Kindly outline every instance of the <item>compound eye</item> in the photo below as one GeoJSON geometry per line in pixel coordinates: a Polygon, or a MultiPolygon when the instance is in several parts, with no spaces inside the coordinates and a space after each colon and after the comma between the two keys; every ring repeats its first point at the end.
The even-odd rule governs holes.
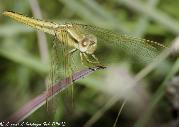
{"type": "Polygon", "coordinates": [[[82,41],[82,46],[85,47],[87,46],[87,42],[85,40],[83,43],[82,41]]]}
{"type": "Polygon", "coordinates": [[[89,46],[88,45],[88,41],[90,41],[86,38],[84,38],[81,43],[83,47],[89,46]]]}
{"type": "Polygon", "coordinates": [[[93,41],[91,41],[90,46],[94,45],[96,43],[93,41]]]}

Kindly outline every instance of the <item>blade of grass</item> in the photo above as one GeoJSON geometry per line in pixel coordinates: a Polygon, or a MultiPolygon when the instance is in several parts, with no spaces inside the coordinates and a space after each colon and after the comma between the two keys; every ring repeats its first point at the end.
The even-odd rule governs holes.
{"type": "MultiPolygon", "coordinates": [[[[105,20],[101,13],[100,16],[95,13],[83,5],[80,1],[72,0],[60,0],[58,1],[62,3],[66,6],[72,11],[76,13],[79,16],[85,20],[89,23],[91,23],[97,26],[101,26],[105,28],[107,28],[108,26],[108,28],[116,30],[117,27],[118,29],[118,30],[124,33],[127,32],[128,34],[128,32],[127,28],[123,27],[121,30],[119,25],[114,25],[114,22],[111,22],[105,20]]],[[[87,1],[89,2],[85,4],[93,4],[94,6],[94,3],[93,3],[89,1],[87,1]]],[[[98,11],[100,9],[100,11],[105,11],[103,10],[102,10],[99,8],[94,10],[98,11]]],[[[92,7],[95,8],[99,5],[95,4],[96,7],[92,7]]],[[[88,5],[88,6],[89,7],[91,5],[88,5]]],[[[125,25],[120,25],[123,26],[125,25]]]]}
{"type": "Polygon", "coordinates": [[[122,104],[120,109],[119,110],[115,121],[113,125],[113,127],[116,127],[118,120],[119,117],[127,101],[128,100],[124,100],[122,104]]]}
{"type": "MultiPolygon", "coordinates": [[[[134,34],[135,36],[142,37],[145,31],[145,30],[147,27],[149,23],[149,17],[145,15],[144,15],[140,17],[138,22],[136,26],[136,28],[134,32],[134,34]]],[[[153,9],[156,7],[157,3],[159,3],[159,0],[148,0],[147,2],[147,6],[153,9]]]]}
{"type": "Polygon", "coordinates": [[[104,113],[114,105],[119,99],[119,97],[117,96],[112,97],[109,101],[106,101],[108,102],[104,104],[102,108],[100,108],[87,122],[82,126],[85,127],[89,127],[93,126],[93,125],[96,121],[100,119],[100,117],[102,117],[104,113]]]}
{"type": "MultiPolygon", "coordinates": [[[[119,94],[122,96],[123,96],[123,95],[126,91],[135,87],[137,83],[138,82],[144,78],[148,74],[156,67],[164,60],[167,58],[170,53],[170,49],[169,48],[165,50],[162,53],[154,59],[153,62],[148,65],[138,73],[135,77],[135,82],[129,86],[133,86],[132,87],[124,88],[126,89],[122,91],[124,92],[119,94]]],[[[85,124],[83,127],[91,127],[103,114],[115,104],[116,104],[116,103],[119,99],[119,95],[111,97],[111,99],[105,103],[103,107],[96,112],[85,124]]],[[[126,104],[126,100],[124,100],[125,102],[126,104]]]]}
{"type": "Polygon", "coordinates": [[[76,12],[79,16],[83,18],[87,21],[95,24],[98,23],[100,23],[100,19],[95,15],[88,11],[87,8],[86,8],[81,4],[77,1],[71,0],[65,1],[67,0],[60,0],[58,1],[62,3],[66,6],[72,11],[76,12]]]}
{"type": "Polygon", "coordinates": [[[56,84],[54,85],[46,91],[45,91],[41,94],[36,97],[28,102],[23,106],[16,112],[9,117],[6,121],[5,123],[15,123],[23,121],[23,120],[29,116],[43,105],[44,105],[47,98],[50,99],[51,99],[56,95],[62,91],[64,90],[71,85],[73,84],[71,83],[73,82],[80,79],[85,77],[90,74],[100,69],[104,69],[104,67],[102,67],[96,66],[98,67],[94,67],[82,70],[73,74],[72,77],[72,81],[68,79],[71,79],[71,77],[65,78],[67,79],[62,80],[56,84]]]}
{"type": "Polygon", "coordinates": [[[90,7],[91,9],[92,10],[99,14],[99,16],[104,18],[110,25],[111,27],[112,25],[112,28],[117,30],[121,32],[126,34],[129,33],[129,32],[120,21],[117,21],[115,17],[114,18],[113,14],[106,10],[97,3],[96,1],[92,0],[82,0],[86,6],[90,7]]]}
{"type": "Polygon", "coordinates": [[[150,119],[151,115],[153,114],[155,109],[157,105],[160,101],[164,95],[165,94],[165,90],[167,85],[167,83],[179,70],[179,57],[174,64],[172,68],[168,74],[165,79],[160,86],[156,92],[153,96],[152,98],[153,98],[150,105],[149,106],[148,110],[147,108],[146,110],[142,117],[137,121],[134,127],[140,127],[145,126],[146,122],[150,119]]]}
{"type": "Polygon", "coordinates": [[[7,37],[21,33],[29,32],[33,32],[34,30],[31,28],[27,28],[20,24],[15,23],[13,24],[6,24],[2,26],[1,24],[0,28],[1,26],[0,32],[0,36],[5,37],[7,37]]]}
{"type": "MultiPolygon", "coordinates": [[[[47,41],[45,33],[38,31],[37,32],[38,40],[38,44],[40,52],[41,59],[43,63],[48,63],[49,57],[47,41]]],[[[28,0],[29,4],[30,2],[31,9],[35,18],[42,19],[42,16],[41,11],[39,6],[38,1],[34,0],[28,0]]]]}
{"type": "Polygon", "coordinates": [[[156,9],[150,7],[146,4],[144,4],[138,0],[113,0],[119,3],[120,4],[122,4],[131,9],[145,16],[148,16],[149,18],[162,25],[172,32],[176,34],[179,34],[179,23],[175,20],[170,17],[166,14],[156,9]]]}
{"type": "Polygon", "coordinates": [[[21,64],[30,68],[38,72],[43,73],[47,73],[48,71],[48,67],[47,65],[42,63],[41,61],[36,58],[32,56],[31,55],[26,53],[27,54],[22,53],[10,48],[1,47],[0,50],[0,55],[4,57],[17,63],[21,64]]]}

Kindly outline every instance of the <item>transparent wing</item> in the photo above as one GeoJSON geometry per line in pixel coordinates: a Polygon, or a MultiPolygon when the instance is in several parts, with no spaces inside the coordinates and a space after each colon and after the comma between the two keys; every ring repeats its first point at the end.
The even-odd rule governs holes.
{"type": "MultiPolygon", "coordinates": [[[[72,81],[72,74],[76,69],[77,68],[76,61],[79,61],[78,58],[77,52],[72,54],[69,54],[69,53],[73,48],[68,45],[68,41],[70,41],[68,32],[66,30],[60,29],[56,33],[56,38],[54,42],[53,40],[53,47],[51,53],[52,51],[51,58],[51,69],[49,75],[49,87],[50,87],[61,80],[67,77],[71,77],[68,81],[67,79],[66,82],[70,82],[74,83],[72,81]],[[60,36],[60,40],[59,38],[60,36]]],[[[64,99],[66,106],[67,107],[71,104],[67,104],[70,102],[73,102],[69,100],[73,100],[73,85],[72,86],[72,87],[68,89],[65,96],[64,95],[64,99]]],[[[59,103],[56,101],[52,101],[52,104],[51,101],[49,106],[53,108],[54,102],[57,103],[59,103]],[[51,105],[53,106],[50,106],[51,105]]],[[[52,91],[51,91],[52,93],[54,92],[52,91]]],[[[56,105],[55,107],[57,107],[56,105]]]]}
{"type": "MultiPolygon", "coordinates": [[[[53,89],[50,89],[53,85],[57,83],[61,78],[62,80],[63,74],[63,64],[61,63],[62,59],[60,59],[63,53],[62,51],[63,47],[61,45],[59,48],[59,44],[57,43],[59,43],[56,36],[55,38],[54,36],[53,45],[51,49],[51,55],[50,59],[51,57],[50,64],[50,70],[48,78],[48,82],[47,91],[48,89],[50,94],[51,92],[53,95],[53,89]]],[[[55,104],[53,103],[55,102],[53,98],[52,99],[50,102],[50,98],[47,98],[46,105],[48,106],[46,107],[48,111],[50,111],[51,114],[54,110],[53,109],[55,108],[53,108],[55,104]]]]}
{"type": "Polygon", "coordinates": [[[162,50],[166,48],[165,46],[161,44],[156,42],[138,38],[133,37],[125,35],[122,35],[118,33],[113,32],[109,30],[108,30],[93,26],[80,24],[73,24],[76,25],[82,29],[84,29],[86,33],[89,33],[95,35],[97,38],[97,49],[95,52],[96,56],[100,59],[99,60],[105,63],[109,63],[113,60],[109,60],[108,58],[114,58],[114,61],[118,58],[120,60],[127,58],[125,57],[130,57],[132,58],[134,63],[136,62],[139,63],[146,63],[151,62],[151,60],[157,56],[162,50]]]}
{"type": "Polygon", "coordinates": [[[56,39],[53,43],[52,53],[51,58],[51,70],[49,76],[50,74],[50,79],[49,79],[51,84],[55,84],[56,83],[62,79],[63,79],[70,76],[72,74],[71,63],[71,57],[72,56],[68,55],[68,52],[70,51],[70,47],[67,45],[66,44],[67,40],[68,42],[68,37],[66,32],[64,31],[60,31],[56,34],[61,34],[61,38],[62,38],[61,40],[57,39],[57,36],[56,39]]]}

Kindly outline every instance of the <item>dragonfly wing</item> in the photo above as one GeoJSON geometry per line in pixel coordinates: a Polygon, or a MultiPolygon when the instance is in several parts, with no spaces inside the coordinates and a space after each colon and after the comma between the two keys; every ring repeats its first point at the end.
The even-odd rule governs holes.
{"type": "Polygon", "coordinates": [[[52,75],[52,77],[50,79],[52,84],[54,84],[61,80],[62,79],[63,79],[70,76],[72,72],[70,67],[71,65],[70,55],[68,55],[68,53],[70,50],[69,46],[66,45],[66,41],[68,41],[68,39],[66,33],[67,32],[59,31],[61,32],[56,34],[61,34],[61,38],[62,38],[61,40],[57,39],[57,36],[56,39],[53,43],[52,53],[51,58],[52,59],[51,66],[51,70],[50,75],[52,75]]]}
{"type": "Polygon", "coordinates": [[[130,58],[135,58],[139,59],[135,62],[140,63],[147,63],[152,61],[162,50],[166,48],[165,46],[159,43],[143,39],[133,37],[125,35],[122,35],[118,33],[112,32],[112,31],[89,25],[77,24],[79,26],[87,32],[87,33],[95,35],[97,38],[97,49],[95,53],[101,62],[102,61],[107,61],[108,64],[109,60],[107,60],[107,56],[113,55],[112,57],[120,58],[121,61],[125,55],[123,54],[126,54],[128,56],[133,56],[130,58]],[[114,53],[115,52],[117,53],[116,56],[114,54],[110,54],[110,51],[114,53]],[[105,47],[105,52],[99,52],[102,51],[100,48],[103,48],[103,51],[105,47]]]}
{"type": "MultiPolygon", "coordinates": [[[[56,39],[53,44],[52,52],[51,57],[51,70],[49,76],[49,85],[50,87],[61,80],[67,77],[71,77],[68,81],[67,79],[66,82],[71,83],[73,83],[72,79],[72,74],[74,71],[74,66],[75,66],[73,61],[72,60],[74,59],[75,53],[71,54],[73,47],[70,47],[68,42],[70,41],[68,32],[66,30],[60,29],[56,33],[56,39]]],[[[67,93],[71,93],[70,95],[73,99],[73,84],[72,86],[68,91],[67,89],[67,93]]],[[[67,99],[70,99],[68,98],[64,100],[66,102],[67,99]]],[[[65,98],[67,97],[69,96],[65,96],[65,98]]],[[[75,60],[76,62],[76,59],[75,60]]],[[[67,105],[68,107],[68,104],[67,105]]]]}
{"type": "MultiPolygon", "coordinates": [[[[58,41],[56,37],[55,37],[53,41],[53,47],[51,51],[51,55],[50,70],[48,77],[48,84],[47,88],[48,92],[53,94],[53,92],[54,94],[53,89],[49,89],[53,87],[52,86],[62,79],[61,76],[63,76],[62,69],[62,63],[60,61],[62,60],[60,59],[62,55],[61,56],[61,52],[58,52],[62,50],[58,49],[58,41]]],[[[46,105],[47,103],[47,107],[46,107],[48,111],[53,112],[54,103],[53,98],[50,102],[50,98],[47,98],[46,105]]]]}

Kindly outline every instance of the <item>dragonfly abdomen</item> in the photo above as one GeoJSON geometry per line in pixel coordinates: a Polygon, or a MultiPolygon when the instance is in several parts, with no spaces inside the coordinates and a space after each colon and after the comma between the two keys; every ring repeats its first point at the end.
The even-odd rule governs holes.
{"type": "Polygon", "coordinates": [[[25,24],[29,26],[37,29],[49,34],[55,35],[54,29],[55,29],[60,25],[56,24],[57,23],[43,21],[39,19],[36,19],[24,16],[20,14],[13,12],[9,11],[5,11],[4,13],[3,11],[3,15],[8,16],[17,21],[21,23],[25,24]]]}

